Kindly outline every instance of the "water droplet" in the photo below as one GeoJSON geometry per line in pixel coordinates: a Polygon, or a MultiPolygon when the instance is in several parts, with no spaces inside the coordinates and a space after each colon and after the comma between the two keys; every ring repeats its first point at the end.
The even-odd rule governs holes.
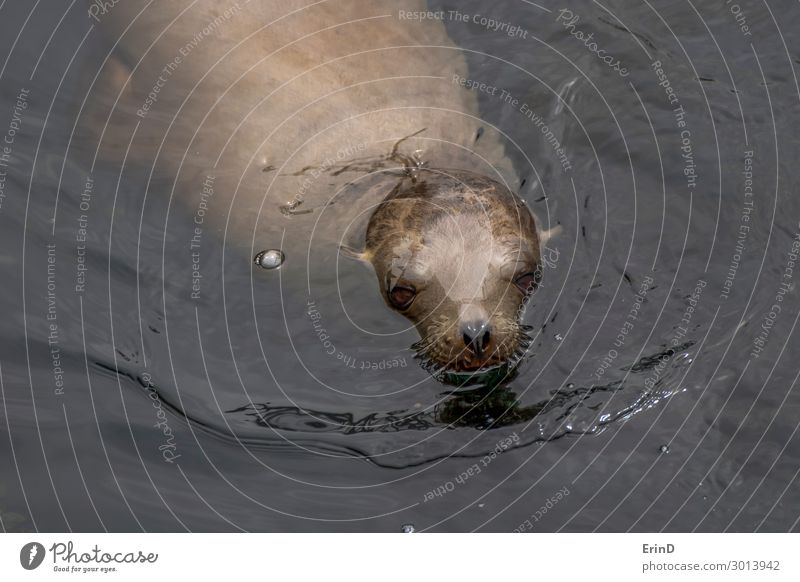
{"type": "Polygon", "coordinates": [[[662,444],[659,448],[660,453],[667,454],[670,452],[670,449],[668,445],[664,444],[662,444]]]}
{"type": "Polygon", "coordinates": [[[255,264],[265,269],[276,269],[281,267],[285,260],[285,254],[280,250],[274,249],[270,249],[259,252],[254,259],[255,264]]]}
{"type": "Polygon", "coordinates": [[[404,524],[401,529],[402,533],[415,533],[415,528],[413,524],[404,524]]]}

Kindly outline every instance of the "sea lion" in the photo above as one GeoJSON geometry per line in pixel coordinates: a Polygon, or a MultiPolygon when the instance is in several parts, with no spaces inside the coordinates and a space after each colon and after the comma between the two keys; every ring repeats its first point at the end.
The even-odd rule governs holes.
{"type": "Polygon", "coordinates": [[[422,337],[419,347],[426,362],[455,371],[472,370],[514,360],[526,343],[518,318],[522,303],[538,281],[539,247],[544,237],[526,206],[513,192],[519,181],[504,148],[504,134],[479,119],[476,95],[460,81],[469,77],[464,56],[449,39],[441,16],[430,16],[422,0],[263,0],[177,0],[166,3],[126,0],[92,16],[112,49],[92,82],[83,119],[97,145],[97,159],[147,167],[151,176],[167,176],[171,194],[193,212],[203,205],[202,228],[251,247],[252,255],[264,248],[294,249],[307,247],[312,228],[317,241],[341,242],[343,225],[362,215],[369,219],[355,254],[373,265],[387,304],[413,321],[422,337]],[[313,220],[323,210],[330,218],[321,227],[313,220]]]}

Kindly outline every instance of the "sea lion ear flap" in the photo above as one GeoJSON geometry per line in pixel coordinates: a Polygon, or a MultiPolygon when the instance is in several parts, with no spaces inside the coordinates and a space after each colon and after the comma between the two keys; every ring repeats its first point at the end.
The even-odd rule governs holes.
{"type": "Polygon", "coordinates": [[[539,234],[540,245],[545,246],[549,240],[559,235],[563,232],[563,228],[559,225],[547,230],[540,230],[538,234],[539,234]]]}
{"type": "Polygon", "coordinates": [[[370,258],[366,251],[359,251],[347,245],[343,244],[339,246],[339,251],[342,256],[367,264],[371,266],[370,258]]]}
{"type": "Polygon", "coordinates": [[[366,233],[368,228],[371,213],[366,212],[361,214],[358,218],[351,223],[340,241],[339,250],[340,254],[350,259],[353,259],[371,266],[371,262],[368,253],[365,248],[366,244],[366,233]]]}
{"type": "Polygon", "coordinates": [[[560,224],[548,229],[543,229],[541,221],[538,215],[532,212],[539,240],[540,246],[544,247],[550,239],[551,239],[562,234],[563,230],[560,224]]]}

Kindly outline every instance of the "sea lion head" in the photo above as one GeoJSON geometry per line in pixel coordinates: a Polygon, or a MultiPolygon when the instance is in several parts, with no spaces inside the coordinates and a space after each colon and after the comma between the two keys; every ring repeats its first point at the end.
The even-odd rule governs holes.
{"type": "Polygon", "coordinates": [[[373,212],[367,229],[365,257],[373,264],[382,294],[388,306],[411,320],[422,339],[415,345],[425,366],[448,372],[468,372],[516,362],[530,342],[520,322],[522,307],[538,284],[540,277],[540,245],[534,218],[524,203],[505,186],[484,176],[460,170],[421,169],[412,176],[403,178],[373,212]]]}

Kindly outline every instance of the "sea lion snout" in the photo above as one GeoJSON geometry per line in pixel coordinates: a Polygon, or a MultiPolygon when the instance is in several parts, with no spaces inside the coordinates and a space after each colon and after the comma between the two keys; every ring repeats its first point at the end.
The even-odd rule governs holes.
{"type": "Polygon", "coordinates": [[[461,170],[424,169],[411,177],[402,178],[372,214],[367,230],[365,255],[373,265],[386,304],[413,322],[422,339],[416,344],[418,355],[426,366],[449,372],[473,371],[501,364],[516,363],[528,345],[528,338],[520,322],[523,305],[538,284],[540,259],[539,238],[533,217],[523,202],[503,185],[484,176],[461,170]]]}
{"type": "Polygon", "coordinates": [[[475,357],[481,358],[487,352],[491,342],[491,326],[489,322],[485,321],[473,321],[461,325],[462,338],[465,346],[475,357]]]}

